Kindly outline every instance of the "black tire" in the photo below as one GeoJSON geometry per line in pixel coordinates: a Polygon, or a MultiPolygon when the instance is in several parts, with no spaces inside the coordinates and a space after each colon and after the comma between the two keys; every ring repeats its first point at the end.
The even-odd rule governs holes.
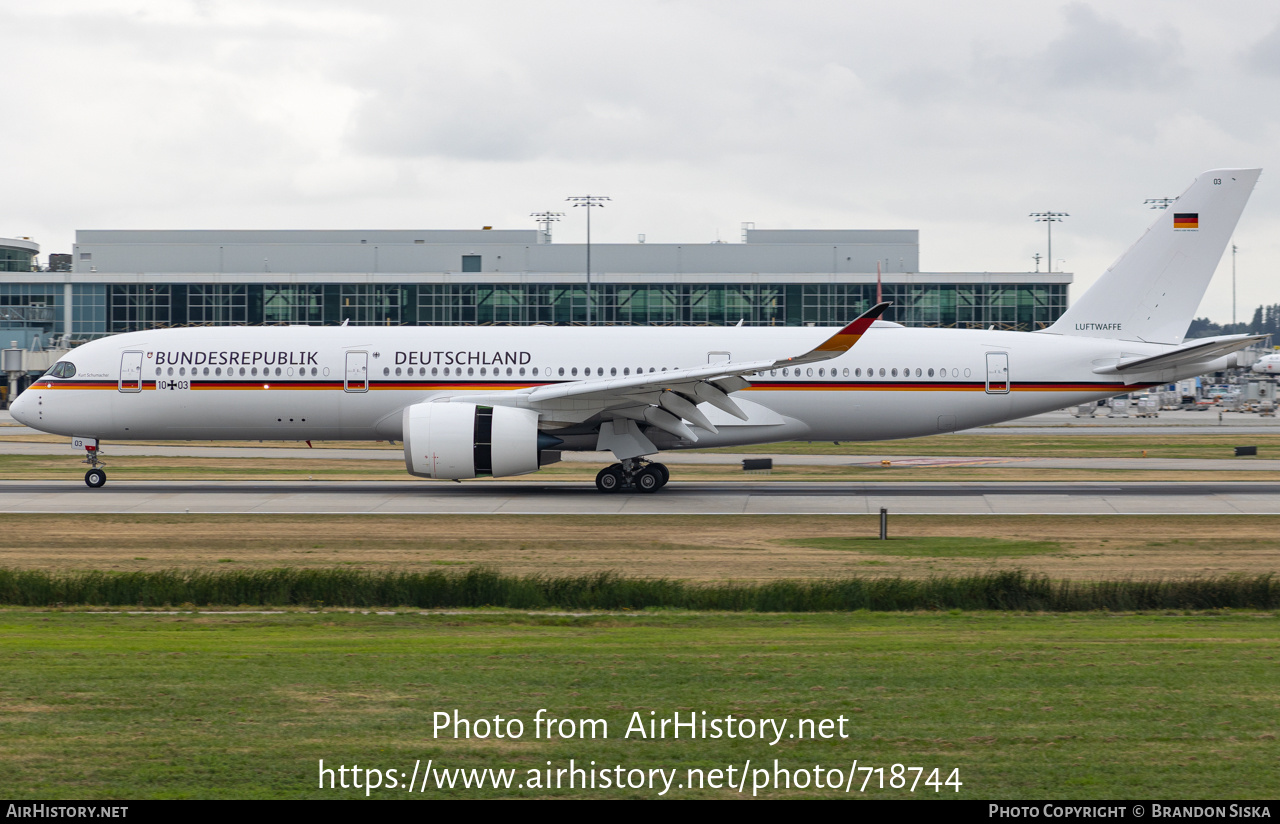
{"type": "Polygon", "coordinates": [[[85,482],[89,487],[94,489],[102,487],[106,482],[106,474],[103,469],[93,468],[86,472],[85,477],[85,482]]]}
{"type": "Polygon", "coordinates": [[[618,466],[614,465],[601,470],[596,477],[596,486],[599,491],[605,493],[615,493],[620,491],[625,485],[623,474],[618,466]]]}
{"type": "Polygon", "coordinates": [[[635,475],[633,483],[637,490],[644,493],[651,493],[655,492],[662,487],[662,472],[656,469],[651,465],[635,475]]]}
{"type": "Polygon", "coordinates": [[[659,488],[660,489],[668,483],[670,479],[670,470],[663,464],[654,462],[649,465],[658,470],[661,475],[661,482],[659,488]]]}

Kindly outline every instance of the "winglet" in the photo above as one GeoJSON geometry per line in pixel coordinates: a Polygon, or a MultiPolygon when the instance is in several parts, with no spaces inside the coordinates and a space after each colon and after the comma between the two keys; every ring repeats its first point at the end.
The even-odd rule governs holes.
{"type": "Polygon", "coordinates": [[[861,337],[892,303],[890,302],[881,302],[872,307],[828,339],[806,354],[780,362],[796,364],[820,361],[836,357],[846,352],[856,344],[861,337]]]}

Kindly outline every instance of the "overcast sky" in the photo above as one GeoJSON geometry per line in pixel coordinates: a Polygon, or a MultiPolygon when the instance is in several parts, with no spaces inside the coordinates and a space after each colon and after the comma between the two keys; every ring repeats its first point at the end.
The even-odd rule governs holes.
{"type": "MultiPolygon", "coordinates": [[[[584,209],[565,208],[566,195],[605,194],[614,200],[593,216],[593,239],[608,242],[738,241],[743,220],[762,228],[919,228],[924,271],[1027,271],[1045,247],[1044,227],[1026,216],[1036,210],[1069,212],[1055,232],[1053,252],[1076,277],[1075,296],[1098,276],[1154,219],[1143,199],[1178,195],[1207,168],[1260,166],[1266,169],[1237,231],[1240,319],[1261,302],[1280,302],[1280,8],[1274,1],[1017,2],[641,2],[364,2],[196,0],[0,0],[4,50],[1,236],[31,236],[47,252],[70,251],[75,229],[224,228],[532,228],[531,211],[566,211],[555,238],[582,241],[584,209]]],[[[1198,313],[1225,322],[1231,314],[1229,253],[1198,313]]]]}

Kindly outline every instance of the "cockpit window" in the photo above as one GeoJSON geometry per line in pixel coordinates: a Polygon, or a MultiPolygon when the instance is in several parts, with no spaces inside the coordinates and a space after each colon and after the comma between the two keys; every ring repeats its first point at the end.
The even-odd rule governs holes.
{"type": "Polygon", "coordinates": [[[52,366],[44,375],[62,378],[70,378],[74,376],[76,372],[74,364],[64,361],[59,361],[52,366]]]}

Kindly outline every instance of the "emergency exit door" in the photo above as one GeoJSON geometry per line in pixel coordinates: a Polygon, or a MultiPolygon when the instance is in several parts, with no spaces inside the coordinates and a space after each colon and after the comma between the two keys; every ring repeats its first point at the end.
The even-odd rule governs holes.
{"type": "Polygon", "coordinates": [[[137,393],[142,391],[142,368],[143,352],[123,352],[118,383],[118,391],[124,393],[137,393]]]}
{"type": "Polygon", "coordinates": [[[1009,362],[1007,353],[986,353],[986,360],[987,367],[986,376],[986,392],[992,394],[1004,394],[1010,392],[1009,362]]]}
{"type": "Polygon", "coordinates": [[[344,388],[345,392],[368,392],[368,352],[347,352],[346,357],[346,366],[344,388]]]}

